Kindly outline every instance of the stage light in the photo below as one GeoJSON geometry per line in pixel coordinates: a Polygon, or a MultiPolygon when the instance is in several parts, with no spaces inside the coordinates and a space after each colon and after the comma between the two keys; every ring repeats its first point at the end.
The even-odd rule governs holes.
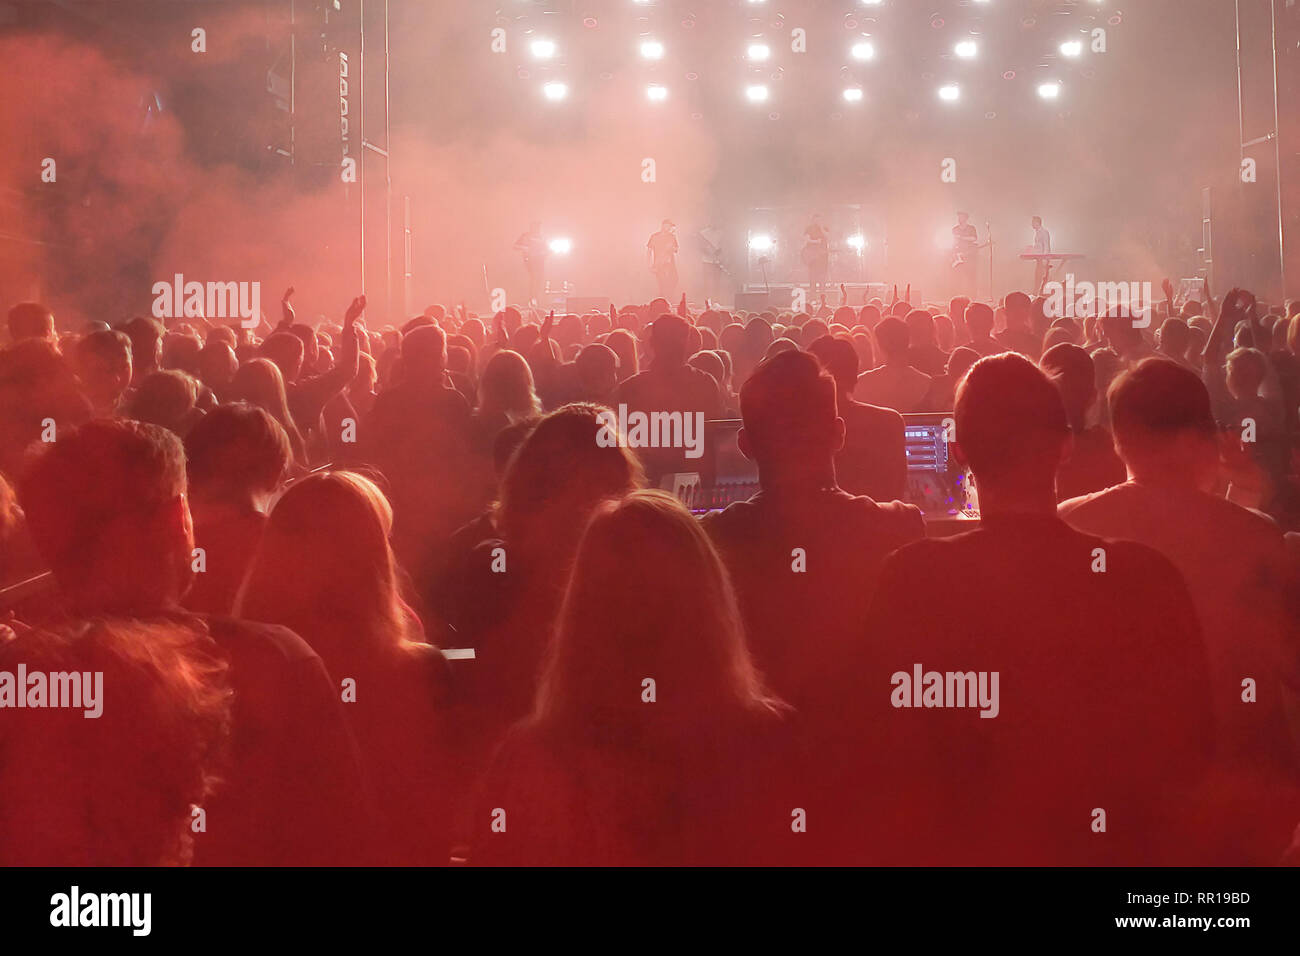
{"type": "Polygon", "coordinates": [[[1059,49],[1060,53],[1064,56],[1072,58],[1079,57],[1083,51],[1083,43],[1078,40],[1070,40],[1060,44],[1059,49]]]}
{"type": "Polygon", "coordinates": [[[668,95],[668,89],[663,85],[652,84],[646,87],[646,95],[648,100],[659,102],[666,100],[668,95]]]}
{"type": "Polygon", "coordinates": [[[853,58],[862,61],[869,60],[874,57],[874,48],[872,44],[868,42],[863,41],[854,44],[851,48],[851,54],[853,58]]]}
{"type": "Polygon", "coordinates": [[[847,245],[860,255],[866,247],[866,240],[860,233],[848,236],[846,240],[847,245]]]}
{"type": "Polygon", "coordinates": [[[552,81],[545,84],[542,89],[546,99],[553,101],[559,101],[565,99],[568,94],[568,88],[565,83],[557,81],[552,81]]]}
{"type": "Polygon", "coordinates": [[[766,61],[770,56],[770,48],[767,44],[758,43],[750,45],[747,49],[747,58],[753,61],[766,61]]]}
{"type": "Polygon", "coordinates": [[[563,256],[569,254],[572,248],[572,243],[570,239],[566,237],[558,237],[551,239],[548,243],[548,247],[551,252],[556,255],[563,256]]]}
{"type": "Polygon", "coordinates": [[[664,46],[661,42],[654,40],[647,40],[640,43],[640,54],[642,58],[653,60],[661,59],[664,55],[664,46]]]}
{"type": "Polygon", "coordinates": [[[863,90],[859,87],[848,87],[843,90],[843,97],[845,101],[852,102],[857,102],[863,100],[863,90]]]}
{"type": "Polygon", "coordinates": [[[557,47],[554,41],[547,39],[543,39],[539,38],[532,41],[530,45],[530,50],[534,58],[539,59],[548,59],[553,57],[556,53],[557,47]]]}
{"type": "Polygon", "coordinates": [[[751,251],[760,253],[769,251],[774,247],[774,242],[771,236],[766,234],[758,234],[751,236],[749,242],[749,247],[751,251]]]}
{"type": "Polygon", "coordinates": [[[938,95],[942,100],[949,102],[957,101],[960,97],[960,88],[954,84],[949,84],[939,88],[938,95]]]}
{"type": "Polygon", "coordinates": [[[1040,84],[1037,89],[1039,97],[1048,100],[1055,99],[1060,95],[1061,87],[1059,83],[1053,81],[1040,84]]]}
{"type": "Polygon", "coordinates": [[[745,94],[748,100],[752,102],[765,102],[769,96],[769,91],[767,86],[763,85],[751,85],[746,88],[745,94]]]}
{"type": "Polygon", "coordinates": [[[955,45],[954,50],[955,54],[960,58],[969,59],[973,58],[977,55],[978,49],[977,43],[973,40],[968,39],[960,41],[955,45]]]}

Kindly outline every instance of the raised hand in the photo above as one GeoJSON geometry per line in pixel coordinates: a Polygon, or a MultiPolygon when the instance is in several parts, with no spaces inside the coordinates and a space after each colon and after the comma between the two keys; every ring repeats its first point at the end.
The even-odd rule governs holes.
{"type": "Polygon", "coordinates": [[[291,286],[284,292],[281,303],[282,325],[292,325],[296,320],[296,314],[290,300],[296,290],[291,286]]]}
{"type": "Polygon", "coordinates": [[[364,294],[353,299],[346,312],[344,324],[345,328],[352,325],[363,312],[366,305],[366,298],[364,294]]]}

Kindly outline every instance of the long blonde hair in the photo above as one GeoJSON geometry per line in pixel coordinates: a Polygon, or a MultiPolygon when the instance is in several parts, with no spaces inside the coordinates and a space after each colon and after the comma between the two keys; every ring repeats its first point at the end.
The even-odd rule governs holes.
{"type": "Polygon", "coordinates": [[[680,727],[715,725],[780,710],[785,706],[767,694],[746,648],[742,620],[730,580],[717,551],[692,515],[671,494],[646,489],[603,504],[593,515],[582,538],[537,697],[534,719],[541,726],[579,728],[610,722],[667,717],[666,725],[680,727]],[[652,708],[643,702],[647,678],[655,681],[656,702],[652,708]]]}
{"type": "Polygon", "coordinates": [[[272,507],[262,541],[236,604],[236,615],[254,620],[285,625],[298,632],[328,663],[364,657],[372,659],[420,641],[418,620],[399,594],[399,571],[388,540],[392,524],[392,507],[372,480],[351,471],[315,472],[289,485],[272,507]]]}

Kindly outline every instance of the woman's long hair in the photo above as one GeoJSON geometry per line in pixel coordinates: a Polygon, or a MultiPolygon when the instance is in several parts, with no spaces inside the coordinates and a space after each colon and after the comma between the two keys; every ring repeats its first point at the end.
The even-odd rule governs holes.
{"type": "Polygon", "coordinates": [[[579,548],[536,701],[534,720],[539,727],[573,736],[592,728],[628,727],[629,722],[692,732],[730,726],[785,707],[766,693],[746,648],[740,611],[727,572],[711,542],[694,517],[671,494],[646,489],[603,504],[589,521],[579,548]],[[647,679],[654,680],[655,703],[646,703],[647,679]]]}
{"type": "Polygon", "coordinates": [[[375,662],[420,640],[418,619],[400,596],[398,569],[389,542],[393,513],[385,496],[371,480],[353,472],[335,471],[310,474],[289,485],[272,507],[262,541],[236,604],[236,615],[257,621],[285,625],[300,634],[322,657],[332,672],[362,660],[375,662]]]}
{"type": "Polygon", "coordinates": [[[509,350],[496,352],[486,363],[479,385],[479,413],[485,417],[502,416],[510,423],[541,413],[541,404],[536,393],[533,375],[529,365],[519,353],[509,350]]]}
{"type": "Polygon", "coordinates": [[[588,517],[601,501],[633,491],[644,484],[643,470],[631,451],[618,445],[601,446],[598,439],[602,426],[599,415],[609,410],[595,404],[573,403],[544,416],[512,457],[502,480],[497,514],[498,525],[508,546],[527,556],[542,555],[564,562],[550,569],[562,577],[588,517]]]}
{"type": "Polygon", "coordinates": [[[616,353],[619,360],[618,379],[621,382],[639,373],[639,360],[637,342],[635,336],[626,329],[615,329],[608,334],[603,343],[616,353]]]}
{"type": "Polygon", "coordinates": [[[275,363],[266,358],[256,358],[242,364],[232,380],[231,391],[233,398],[263,408],[284,428],[289,437],[294,456],[299,464],[306,464],[305,444],[288,407],[286,390],[282,373],[275,363]]]}

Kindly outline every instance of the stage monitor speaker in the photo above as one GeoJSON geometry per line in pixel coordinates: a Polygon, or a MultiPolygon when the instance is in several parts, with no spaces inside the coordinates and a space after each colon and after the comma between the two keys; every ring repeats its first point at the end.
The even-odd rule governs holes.
{"type": "Polygon", "coordinates": [[[570,296],[565,301],[565,308],[568,313],[581,315],[588,312],[598,311],[608,313],[612,300],[608,297],[576,297],[570,296]]]}
{"type": "Polygon", "coordinates": [[[789,287],[774,287],[770,291],[760,292],[737,292],[735,298],[735,309],[752,312],[770,309],[790,309],[793,301],[793,290],[789,287]]]}

